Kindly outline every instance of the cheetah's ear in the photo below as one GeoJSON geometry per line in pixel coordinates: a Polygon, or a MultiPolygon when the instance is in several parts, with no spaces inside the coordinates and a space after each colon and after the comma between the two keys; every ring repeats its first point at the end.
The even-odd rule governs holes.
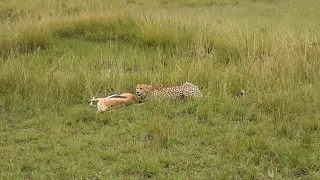
{"type": "Polygon", "coordinates": [[[147,85],[147,87],[150,91],[151,90],[153,86],[151,85],[147,85]]]}

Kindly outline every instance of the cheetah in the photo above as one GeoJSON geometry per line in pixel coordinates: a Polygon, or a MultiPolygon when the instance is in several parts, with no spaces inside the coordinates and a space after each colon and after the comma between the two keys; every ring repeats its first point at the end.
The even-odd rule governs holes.
{"type": "Polygon", "coordinates": [[[192,83],[186,82],[186,83],[180,86],[168,87],[162,87],[145,84],[137,84],[136,89],[136,95],[142,99],[142,101],[149,95],[154,98],[157,99],[176,99],[195,98],[199,98],[203,96],[198,87],[192,83]]]}
{"type": "Polygon", "coordinates": [[[106,111],[116,109],[125,106],[133,104],[136,102],[136,96],[130,93],[122,93],[124,94],[116,95],[112,95],[105,98],[94,98],[94,97],[89,101],[91,102],[90,105],[92,106],[96,106],[92,104],[94,103],[92,102],[97,102],[97,105],[96,105],[98,109],[97,113],[101,113],[106,111]]]}

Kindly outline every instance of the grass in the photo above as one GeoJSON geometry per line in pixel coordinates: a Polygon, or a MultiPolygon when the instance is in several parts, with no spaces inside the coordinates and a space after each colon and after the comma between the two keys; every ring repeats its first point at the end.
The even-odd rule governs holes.
{"type": "Polygon", "coordinates": [[[0,30],[0,179],[193,179],[318,179],[320,166],[319,155],[319,87],[319,41],[317,1],[250,1],[246,0],[232,1],[159,1],[133,0],[116,3],[96,0],[79,2],[73,0],[65,1],[35,1],[25,0],[21,4],[15,1],[1,2],[0,20],[3,25],[0,30]],[[187,81],[198,85],[205,95],[202,99],[183,102],[167,101],[150,101],[145,104],[132,106],[102,114],[96,114],[96,109],[90,107],[86,100],[90,98],[124,92],[134,93],[136,83],[176,85],[187,81]],[[243,98],[235,99],[232,95],[243,88],[247,93],[243,98]]]}

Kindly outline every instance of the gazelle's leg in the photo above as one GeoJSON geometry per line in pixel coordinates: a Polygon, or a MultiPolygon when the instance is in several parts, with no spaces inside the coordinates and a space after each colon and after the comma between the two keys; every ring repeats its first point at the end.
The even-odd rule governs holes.
{"type": "Polygon", "coordinates": [[[101,112],[105,112],[106,111],[111,110],[111,106],[107,106],[103,108],[101,112]]]}
{"type": "Polygon", "coordinates": [[[100,101],[97,103],[98,112],[96,113],[100,113],[103,112],[103,106],[100,101]]]}
{"type": "Polygon", "coordinates": [[[98,105],[94,105],[93,101],[91,101],[90,104],[90,106],[96,106],[98,105]]]}

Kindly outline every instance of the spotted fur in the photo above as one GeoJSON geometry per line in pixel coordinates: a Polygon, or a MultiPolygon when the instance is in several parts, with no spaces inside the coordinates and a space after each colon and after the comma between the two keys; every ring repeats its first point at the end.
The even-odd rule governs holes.
{"type": "Polygon", "coordinates": [[[157,99],[177,99],[194,98],[198,98],[203,96],[198,87],[192,83],[186,82],[186,83],[180,86],[168,87],[159,87],[151,85],[145,84],[139,84],[136,86],[136,90],[137,96],[138,96],[143,99],[144,99],[149,95],[154,98],[157,99]]]}

